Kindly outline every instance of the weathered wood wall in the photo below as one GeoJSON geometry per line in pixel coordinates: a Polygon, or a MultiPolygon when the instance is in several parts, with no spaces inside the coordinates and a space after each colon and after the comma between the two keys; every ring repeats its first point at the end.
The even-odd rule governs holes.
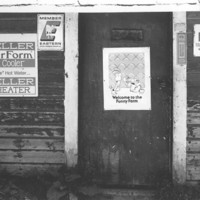
{"type": "Polygon", "coordinates": [[[200,24],[200,12],[191,12],[187,13],[187,34],[188,57],[187,80],[187,104],[188,102],[187,108],[188,112],[187,117],[187,127],[188,131],[187,138],[187,180],[190,181],[199,181],[200,179],[200,113],[199,115],[200,107],[200,57],[194,57],[193,52],[193,44],[194,28],[194,24],[200,24]]]}
{"type": "MultiPolygon", "coordinates": [[[[22,175],[28,172],[33,173],[36,171],[42,172],[53,172],[65,162],[64,151],[64,52],[42,51],[44,52],[38,52],[38,61],[39,97],[17,97],[11,98],[0,97],[0,171],[6,171],[5,170],[14,174],[22,175]]],[[[12,13],[8,14],[0,14],[0,33],[37,33],[37,14],[17,14],[12,13]]]]}

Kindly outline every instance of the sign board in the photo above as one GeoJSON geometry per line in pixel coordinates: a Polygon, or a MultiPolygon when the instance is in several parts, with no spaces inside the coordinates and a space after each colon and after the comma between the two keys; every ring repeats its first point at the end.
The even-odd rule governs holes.
{"type": "Polygon", "coordinates": [[[51,51],[63,51],[64,49],[64,24],[64,15],[62,14],[38,14],[38,50],[51,51]]]}
{"type": "Polygon", "coordinates": [[[195,24],[194,27],[194,39],[193,50],[194,56],[199,57],[200,55],[200,24],[195,24]]]}
{"type": "Polygon", "coordinates": [[[0,97],[29,97],[38,96],[38,76],[37,53],[37,34],[0,34],[0,97]]]}
{"type": "Polygon", "coordinates": [[[124,40],[139,41],[143,41],[144,39],[144,35],[143,30],[131,29],[113,29],[111,32],[111,39],[114,40],[124,40]]]}
{"type": "Polygon", "coordinates": [[[104,109],[107,110],[151,110],[151,95],[150,88],[151,90],[150,73],[150,47],[144,47],[142,48],[138,47],[132,48],[103,48],[103,68],[104,90],[104,109]]]}
{"type": "Polygon", "coordinates": [[[186,37],[186,33],[180,32],[181,33],[177,33],[177,63],[178,65],[182,65],[186,64],[187,56],[186,57],[187,53],[186,48],[187,44],[186,44],[187,42],[186,37]]]}

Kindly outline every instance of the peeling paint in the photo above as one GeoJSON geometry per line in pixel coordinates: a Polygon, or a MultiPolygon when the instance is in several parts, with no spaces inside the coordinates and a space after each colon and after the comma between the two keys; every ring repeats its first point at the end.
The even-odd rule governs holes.
{"type": "Polygon", "coordinates": [[[37,4],[13,4],[1,5],[0,3],[0,7],[19,7],[32,6],[37,4]]]}
{"type": "Polygon", "coordinates": [[[60,4],[62,5],[58,4],[55,4],[56,7],[66,7],[70,6],[69,7],[75,6],[77,5],[71,4],[60,4]]]}
{"type": "Polygon", "coordinates": [[[127,5],[121,4],[117,4],[114,6],[123,6],[124,7],[129,6],[127,7],[134,6],[155,6],[157,4],[125,4],[127,5]]]}
{"type": "MultiPolygon", "coordinates": [[[[4,0],[0,2],[0,10],[4,8],[13,8],[17,7],[22,9],[23,8],[25,9],[30,7],[30,12],[33,8],[50,12],[55,8],[60,9],[58,12],[66,12],[67,8],[71,9],[75,8],[75,12],[81,12],[84,7],[86,11],[93,12],[95,11],[93,10],[87,10],[89,8],[94,8],[98,11],[112,10],[117,9],[124,8],[123,12],[131,12],[129,11],[135,12],[133,11],[138,12],[138,8],[144,9],[142,10],[145,11],[151,11],[147,9],[151,8],[155,11],[166,10],[170,11],[180,10],[181,7],[183,11],[184,10],[197,10],[199,6],[199,1],[195,0],[182,0],[184,1],[176,0],[172,0],[174,1],[170,2],[167,0],[142,0],[144,1],[135,0],[134,2],[129,0],[123,0],[125,1],[119,0],[115,1],[111,0],[101,0],[103,1],[95,0],[68,0],[67,2],[63,0],[59,0],[61,1],[55,3],[54,1],[50,0],[36,0],[30,1],[20,0],[16,3],[12,3],[14,2],[10,0],[6,1],[4,0]],[[48,7],[51,9],[46,10],[47,8],[48,7]]],[[[121,12],[123,11],[118,10],[121,12]]]]}

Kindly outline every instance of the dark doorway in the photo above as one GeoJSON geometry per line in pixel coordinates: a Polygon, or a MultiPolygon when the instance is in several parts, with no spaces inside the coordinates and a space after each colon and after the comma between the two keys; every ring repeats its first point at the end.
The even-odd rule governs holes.
{"type": "Polygon", "coordinates": [[[90,178],[94,181],[102,183],[131,186],[140,185],[154,185],[165,179],[171,179],[171,161],[172,109],[172,35],[171,22],[172,18],[171,13],[120,13],[104,14],[79,14],[79,47],[80,51],[79,70],[79,166],[81,171],[86,177],[90,178]],[[103,105],[103,60],[102,49],[105,47],[150,47],[151,73],[151,110],[127,111],[119,110],[109,111],[105,111],[103,105]],[[117,29],[124,30],[142,30],[143,37],[136,35],[135,39],[130,37],[118,39],[113,37],[112,32],[117,29]]]}

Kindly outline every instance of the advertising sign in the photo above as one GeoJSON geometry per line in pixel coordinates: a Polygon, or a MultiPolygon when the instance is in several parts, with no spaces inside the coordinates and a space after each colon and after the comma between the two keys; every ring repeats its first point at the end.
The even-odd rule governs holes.
{"type": "Polygon", "coordinates": [[[64,32],[64,25],[63,27],[64,21],[64,15],[62,14],[52,14],[54,15],[48,14],[38,14],[38,50],[53,51],[63,51],[64,45],[64,35],[63,30],[64,32]]]}
{"type": "Polygon", "coordinates": [[[194,27],[194,42],[193,46],[194,50],[194,56],[199,57],[200,55],[200,24],[195,24],[194,27]]]}
{"type": "Polygon", "coordinates": [[[37,34],[0,34],[0,97],[27,97],[38,96],[38,77],[37,54],[37,34]]]}
{"type": "Polygon", "coordinates": [[[107,110],[151,110],[151,94],[150,90],[151,86],[150,77],[150,47],[145,47],[141,48],[136,46],[135,48],[103,48],[103,68],[104,90],[104,109],[107,110]]]}

